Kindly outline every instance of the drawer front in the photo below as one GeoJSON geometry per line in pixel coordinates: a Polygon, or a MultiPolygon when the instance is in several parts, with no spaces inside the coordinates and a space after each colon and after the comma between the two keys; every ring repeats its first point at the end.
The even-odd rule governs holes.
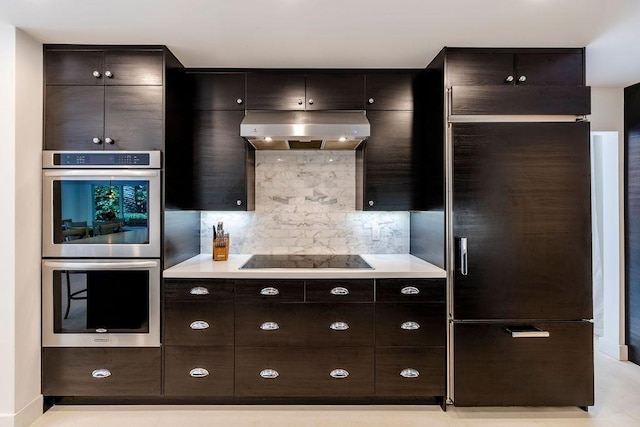
{"type": "Polygon", "coordinates": [[[235,338],[237,346],[372,346],[374,342],[374,313],[373,304],[341,304],[304,303],[300,304],[240,304],[236,306],[235,338]]]}
{"type": "Polygon", "coordinates": [[[220,279],[212,280],[164,280],[164,296],[166,301],[195,302],[233,302],[234,296],[235,280],[229,280],[220,279]]]}
{"type": "Polygon", "coordinates": [[[337,303],[344,302],[373,302],[374,290],[374,284],[373,280],[307,280],[305,284],[306,288],[306,302],[333,302],[337,303]]]}
{"type": "Polygon", "coordinates": [[[446,394],[446,356],[445,347],[377,347],[375,353],[376,360],[375,383],[375,395],[380,396],[442,396],[446,394]]]}
{"type": "Polygon", "coordinates": [[[236,351],[236,365],[235,388],[237,396],[364,396],[372,395],[374,390],[374,361],[373,348],[261,348],[239,347],[236,351]]]}
{"type": "Polygon", "coordinates": [[[446,341],[446,316],[444,303],[378,303],[376,307],[376,346],[444,346],[446,341]]]}
{"type": "Polygon", "coordinates": [[[525,337],[515,338],[506,330],[518,328],[523,325],[470,323],[454,324],[454,366],[455,404],[461,406],[589,406],[594,404],[593,353],[593,324],[586,322],[535,322],[531,325],[549,333],[548,337],[525,337]]]}
{"type": "Polygon", "coordinates": [[[236,283],[236,302],[300,302],[304,301],[304,280],[238,280],[236,283]]]}
{"type": "Polygon", "coordinates": [[[43,348],[43,378],[42,389],[44,395],[55,396],[159,396],[161,389],[161,348],[117,348],[43,348]]]}
{"type": "Polygon", "coordinates": [[[445,279],[376,279],[376,302],[445,302],[445,279]]]}
{"type": "Polygon", "coordinates": [[[222,304],[204,303],[166,302],[165,307],[164,339],[163,343],[167,345],[194,345],[221,346],[234,345],[234,306],[230,303],[222,304]]]}
{"type": "Polygon", "coordinates": [[[234,390],[234,347],[187,347],[165,346],[164,361],[164,395],[173,396],[233,396],[234,390]]]}

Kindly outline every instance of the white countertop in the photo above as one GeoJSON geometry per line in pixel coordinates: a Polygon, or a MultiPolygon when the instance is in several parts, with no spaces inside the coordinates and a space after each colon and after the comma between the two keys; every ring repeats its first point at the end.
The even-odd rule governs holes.
{"type": "Polygon", "coordinates": [[[250,278],[254,279],[283,278],[301,279],[308,278],[413,278],[446,278],[445,270],[409,254],[358,254],[374,269],[302,268],[280,268],[248,269],[240,270],[241,266],[250,258],[252,254],[230,254],[227,261],[213,261],[211,254],[201,254],[165,270],[163,274],[163,278],[233,278],[237,279],[250,278]]]}

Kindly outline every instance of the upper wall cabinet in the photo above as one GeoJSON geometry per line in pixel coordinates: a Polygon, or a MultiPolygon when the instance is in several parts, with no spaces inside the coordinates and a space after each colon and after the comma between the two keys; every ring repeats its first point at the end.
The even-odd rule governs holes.
{"type": "Polygon", "coordinates": [[[196,111],[223,110],[229,111],[245,109],[245,73],[229,72],[194,72],[188,74],[188,79],[191,92],[191,101],[192,109],[196,111]]]}
{"type": "Polygon", "coordinates": [[[165,71],[170,64],[182,67],[176,59],[163,47],[141,48],[102,48],[51,45],[45,47],[45,88],[44,147],[49,150],[162,150],[164,141],[165,71]]]}
{"type": "Polygon", "coordinates": [[[366,75],[365,95],[366,109],[388,111],[392,110],[409,111],[414,111],[413,85],[415,73],[405,72],[381,73],[370,73],[366,75]]]}
{"type": "Polygon", "coordinates": [[[364,74],[343,72],[319,73],[263,72],[252,72],[247,75],[247,109],[256,110],[309,110],[313,111],[322,110],[364,110],[364,74]]]}
{"type": "Polygon", "coordinates": [[[568,86],[579,86],[585,84],[583,49],[495,49],[473,48],[448,48],[446,57],[447,61],[447,86],[505,85],[568,86]]]}

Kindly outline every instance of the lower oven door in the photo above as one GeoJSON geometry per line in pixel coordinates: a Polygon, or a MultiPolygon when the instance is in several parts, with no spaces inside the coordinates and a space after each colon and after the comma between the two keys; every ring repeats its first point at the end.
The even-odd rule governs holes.
{"type": "Polygon", "coordinates": [[[67,346],[90,347],[118,346],[123,347],[135,346],[154,347],[160,346],[160,262],[156,259],[119,260],[111,259],[95,259],[93,260],[43,260],[42,265],[42,274],[43,346],[48,347],[67,346]]]}

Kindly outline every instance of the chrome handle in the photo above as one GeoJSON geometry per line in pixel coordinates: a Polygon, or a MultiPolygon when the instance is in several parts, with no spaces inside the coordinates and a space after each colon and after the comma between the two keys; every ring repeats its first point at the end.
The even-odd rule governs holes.
{"type": "Polygon", "coordinates": [[[204,287],[198,286],[199,287],[190,288],[192,289],[188,292],[192,295],[208,295],[209,293],[208,289],[204,287]]]}
{"type": "Polygon", "coordinates": [[[99,71],[95,70],[92,73],[93,77],[98,78],[102,77],[101,73],[99,71]]]}
{"type": "Polygon", "coordinates": [[[113,73],[111,71],[107,70],[108,71],[105,71],[104,75],[108,78],[113,78],[113,73]]]}
{"type": "Polygon", "coordinates": [[[512,338],[546,338],[550,337],[550,332],[539,329],[534,327],[535,328],[519,330],[514,329],[506,328],[506,331],[510,333],[512,338]]]}
{"type": "Polygon", "coordinates": [[[198,321],[195,321],[190,324],[190,328],[194,330],[201,330],[208,329],[210,326],[208,322],[200,320],[196,320],[198,321]]]}
{"type": "Polygon", "coordinates": [[[236,199],[236,204],[237,206],[241,206],[242,204],[242,200],[238,199],[237,201],[236,199]]]}
{"type": "Polygon", "coordinates": [[[273,369],[265,369],[261,371],[259,375],[263,378],[268,379],[274,379],[278,377],[279,375],[278,371],[277,371],[273,369]]]}
{"type": "Polygon", "coordinates": [[[273,287],[267,287],[262,289],[261,288],[260,294],[266,296],[274,296],[279,295],[279,291],[277,288],[273,287]]]}
{"type": "Polygon", "coordinates": [[[314,100],[313,99],[309,99],[308,102],[311,106],[312,105],[314,104],[314,100]]]}
{"type": "Polygon", "coordinates": [[[92,371],[92,377],[99,379],[106,378],[112,375],[110,371],[107,369],[97,369],[92,371]]]}
{"type": "Polygon", "coordinates": [[[239,98],[237,100],[236,98],[236,103],[240,105],[241,104],[243,103],[243,99],[239,98]]]}
{"type": "Polygon", "coordinates": [[[332,378],[341,379],[347,378],[349,376],[349,372],[347,370],[338,368],[340,369],[335,369],[330,372],[330,375],[332,378]]]}
{"type": "Polygon", "coordinates": [[[368,203],[369,206],[374,206],[374,204],[375,204],[373,200],[369,200],[368,203]]]}
{"type": "Polygon", "coordinates": [[[332,323],[329,327],[330,327],[330,329],[338,331],[343,331],[349,329],[349,327],[348,323],[340,321],[332,323]]]}
{"type": "Polygon", "coordinates": [[[302,99],[298,99],[297,103],[298,105],[302,105],[303,103],[302,99]]]}
{"type": "Polygon", "coordinates": [[[412,286],[408,286],[401,289],[401,293],[404,295],[416,295],[420,293],[420,290],[416,287],[412,286]]]}
{"type": "Polygon", "coordinates": [[[460,239],[460,249],[461,273],[464,277],[468,275],[468,256],[467,239],[468,238],[464,237],[460,239]]]}
{"type": "Polygon", "coordinates": [[[189,375],[192,377],[197,378],[201,378],[205,377],[209,375],[209,371],[207,369],[203,368],[194,368],[190,370],[189,375]]]}
{"type": "Polygon", "coordinates": [[[94,137],[92,140],[93,143],[96,144],[101,144],[102,142],[102,140],[100,138],[94,137]]]}
{"type": "Polygon", "coordinates": [[[105,143],[107,143],[112,145],[116,142],[111,138],[107,137],[106,139],[105,137],[105,143]]]}
{"type": "Polygon", "coordinates": [[[369,104],[373,104],[375,102],[374,98],[369,98],[368,101],[369,104]]]}
{"type": "Polygon", "coordinates": [[[407,369],[403,369],[400,373],[400,377],[401,376],[405,378],[417,378],[419,375],[419,371],[415,369],[411,368],[405,368],[407,369]]]}
{"type": "Polygon", "coordinates": [[[505,78],[505,82],[510,83],[514,81],[514,79],[513,75],[510,75],[505,78]]]}
{"type": "Polygon", "coordinates": [[[527,78],[525,75],[521,75],[520,77],[519,75],[518,82],[526,82],[527,78]]]}
{"type": "Polygon", "coordinates": [[[108,332],[108,330],[104,328],[97,328],[96,331],[96,333],[104,333],[108,332]]]}
{"type": "Polygon", "coordinates": [[[265,322],[260,325],[260,329],[269,331],[270,330],[275,330],[279,329],[279,327],[278,323],[270,321],[269,322],[265,322]]]}
{"type": "MultiPolygon", "coordinates": [[[[96,263],[88,262],[90,263],[72,262],[51,262],[45,261],[45,266],[52,268],[72,269],[89,270],[104,270],[107,265],[109,269],[136,269],[152,267],[157,267],[159,262],[153,261],[139,261],[125,262],[103,263],[96,263]]],[[[74,176],[78,176],[75,173],[74,176]]]]}
{"type": "Polygon", "coordinates": [[[347,288],[343,287],[335,287],[329,291],[333,295],[342,296],[347,295],[349,294],[349,290],[347,288]]]}
{"type": "Polygon", "coordinates": [[[416,330],[420,328],[420,324],[414,321],[408,321],[401,324],[401,329],[406,330],[416,330]]]}

